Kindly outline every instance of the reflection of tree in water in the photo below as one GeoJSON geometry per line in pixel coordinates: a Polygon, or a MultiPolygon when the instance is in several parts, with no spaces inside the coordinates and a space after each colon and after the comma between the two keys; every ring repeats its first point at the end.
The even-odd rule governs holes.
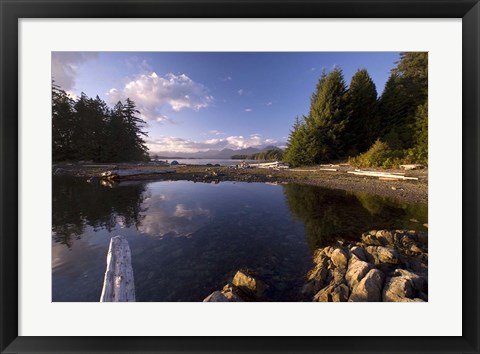
{"type": "Polygon", "coordinates": [[[306,240],[312,250],[328,245],[339,239],[351,240],[359,238],[363,232],[374,229],[396,229],[400,228],[423,229],[422,224],[427,222],[427,205],[415,205],[404,203],[399,203],[390,199],[375,196],[364,193],[354,194],[338,190],[327,189],[314,186],[290,184],[284,186],[284,191],[288,205],[293,215],[304,223],[306,240]],[[409,219],[417,219],[419,223],[412,223],[409,219]]]}
{"type": "Polygon", "coordinates": [[[99,184],[90,184],[83,179],[66,176],[53,177],[52,193],[52,233],[54,241],[71,247],[75,239],[80,238],[86,225],[99,229],[105,228],[110,232],[119,222],[126,227],[138,226],[141,221],[142,204],[145,197],[145,185],[141,183],[123,185],[121,184],[113,188],[104,187],[99,184]]]}
{"type": "Polygon", "coordinates": [[[372,195],[364,192],[358,192],[353,194],[367,211],[368,210],[372,215],[381,215],[389,212],[393,208],[400,208],[404,210],[405,214],[404,220],[417,219],[421,225],[428,222],[428,206],[421,204],[416,204],[399,201],[392,201],[390,198],[372,195]]]}

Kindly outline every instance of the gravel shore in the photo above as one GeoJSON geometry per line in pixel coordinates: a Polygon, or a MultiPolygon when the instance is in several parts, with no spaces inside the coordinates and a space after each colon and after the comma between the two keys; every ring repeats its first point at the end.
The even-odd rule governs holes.
{"type": "MultiPolygon", "coordinates": [[[[127,165],[117,165],[118,169],[129,169],[154,171],[173,170],[175,172],[160,174],[155,173],[124,177],[121,179],[164,180],[188,180],[196,182],[215,183],[227,181],[275,183],[294,183],[314,185],[329,188],[340,189],[352,192],[361,192],[398,199],[404,201],[424,204],[428,203],[428,169],[424,169],[408,171],[394,170],[377,170],[388,173],[397,172],[405,172],[405,176],[418,178],[418,180],[381,180],[376,177],[354,175],[346,172],[353,171],[354,167],[345,165],[339,166],[318,166],[301,169],[291,169],[281,170],[254,168],[248,168],[240,169],[224,166],[194,165],[176,166],[127,165]],[[337,169],[335,171],[326,171],[325,168],[337,169]]],[[[54,166],[54,175],[67,174],[85,177],[100,176],[102,172],[111,169],[111,165],[94,165],[64,164],[54,166]]],[[[367,169],[371,171],[375,169],[367,169]]]]}

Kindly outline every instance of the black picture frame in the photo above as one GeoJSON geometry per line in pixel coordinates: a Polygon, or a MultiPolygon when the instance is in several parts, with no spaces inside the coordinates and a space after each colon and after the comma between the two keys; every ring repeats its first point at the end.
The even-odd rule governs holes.
{"type": "Polygon", "coordinates": [[[477,0],[246,0],[123,0],[62,0],[0,0],[1,24],[1,57],[0,184],[1,205],[0,216],[0,249],[1,255],[0,290],[0,353],[139,353],[143,352],[154,353],[325,353],[478,353],[479,313],[479,224],[478,217],[479,155],[480,139],[479,122],[480,78],[479,74],[480,38],[480,6],[477,0]],[[239,18],[462,18],[462,85],[463,91],[462,144],[463,181],[462,258],[463,276],[462,308],[462,337],[158,337],[18,337],[18,105],[18,19],[24,18],[144,18],[239,18]]]}

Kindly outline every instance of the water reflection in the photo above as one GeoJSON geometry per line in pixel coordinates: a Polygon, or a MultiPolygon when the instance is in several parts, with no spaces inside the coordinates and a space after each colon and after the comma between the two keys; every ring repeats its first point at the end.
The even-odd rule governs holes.
{"type": "Polygon", "coordinates": [[[294,185],[278,186],[256,183],[223,182],[217,185],[182,181],[172,182],[130,182],[108,187],[62,176],[54,178],[53,193],[53,214],[52,241],[53,301],[98,301],[105,269],[105,259],[110,237],[119,234],[127,238],[131,246],[137,301],[200,301],[211,292],[222,287],[239,268],[254,269],[270,286],[268,297],[276,301],[299,301],[305,274],[312,267],[311,250],[340,238],[356,238],[364,231],[376,228],[420,228],[427,218],[427,207],[405,204],[364,194],[355,194],[309,186],[294,185]],[[418,224],[409,220],[418,219],[418,224]]]}
{"type": "Polygon", "coordinates": [[[425,230],[423,224],[427,223],[428,209],[426,205],[404,203],[388,198],[362,193],[351,193],[339,190],[328,189],[315,186],[293,184],[284,186],[284,191],[290,211],[305,224],[305,238],[312,250],[329,245],[339,239],[352,240],[358,239],[363,232],[374,229],[408,229],[425,230]]]}
{"type": "Polygon", "coordinates": [[[141,206],[146,197],[144,184],[132,183],[122,183],[121,189],[119,185],[106,187],[99,183],[88,183],[83,179],[66,176],[57,177],[53,176],[52,205],[53,210],[52,221],[52,235],[55,242],[71,247],[74,241],[79,239],[84,232],[86,226],[91,226],[96,230],[103,229],[112,230],[117,224],[127,228],[133,225],[138,226],[144,216],[140,213],[145,210],[141,206]]]}

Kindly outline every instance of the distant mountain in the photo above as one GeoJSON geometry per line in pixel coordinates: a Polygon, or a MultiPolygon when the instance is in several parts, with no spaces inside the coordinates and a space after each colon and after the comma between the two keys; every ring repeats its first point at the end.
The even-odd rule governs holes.
{"type": "Polygon", "coordinates": [[[230,159],[232,155],[250,155],[261,152],[273,149],[279,149],[275,146],[265,146],[267,147],[257,148],[251,147],[243,149],[234,150],[228,148],[220,150],[207,150],[209,151],[191,153],[164,151],[160,151],[156,153],[150,153],[150,156],[154,156],[156,155],[160,158],[189,158],[224,159],[230,159]]]}

